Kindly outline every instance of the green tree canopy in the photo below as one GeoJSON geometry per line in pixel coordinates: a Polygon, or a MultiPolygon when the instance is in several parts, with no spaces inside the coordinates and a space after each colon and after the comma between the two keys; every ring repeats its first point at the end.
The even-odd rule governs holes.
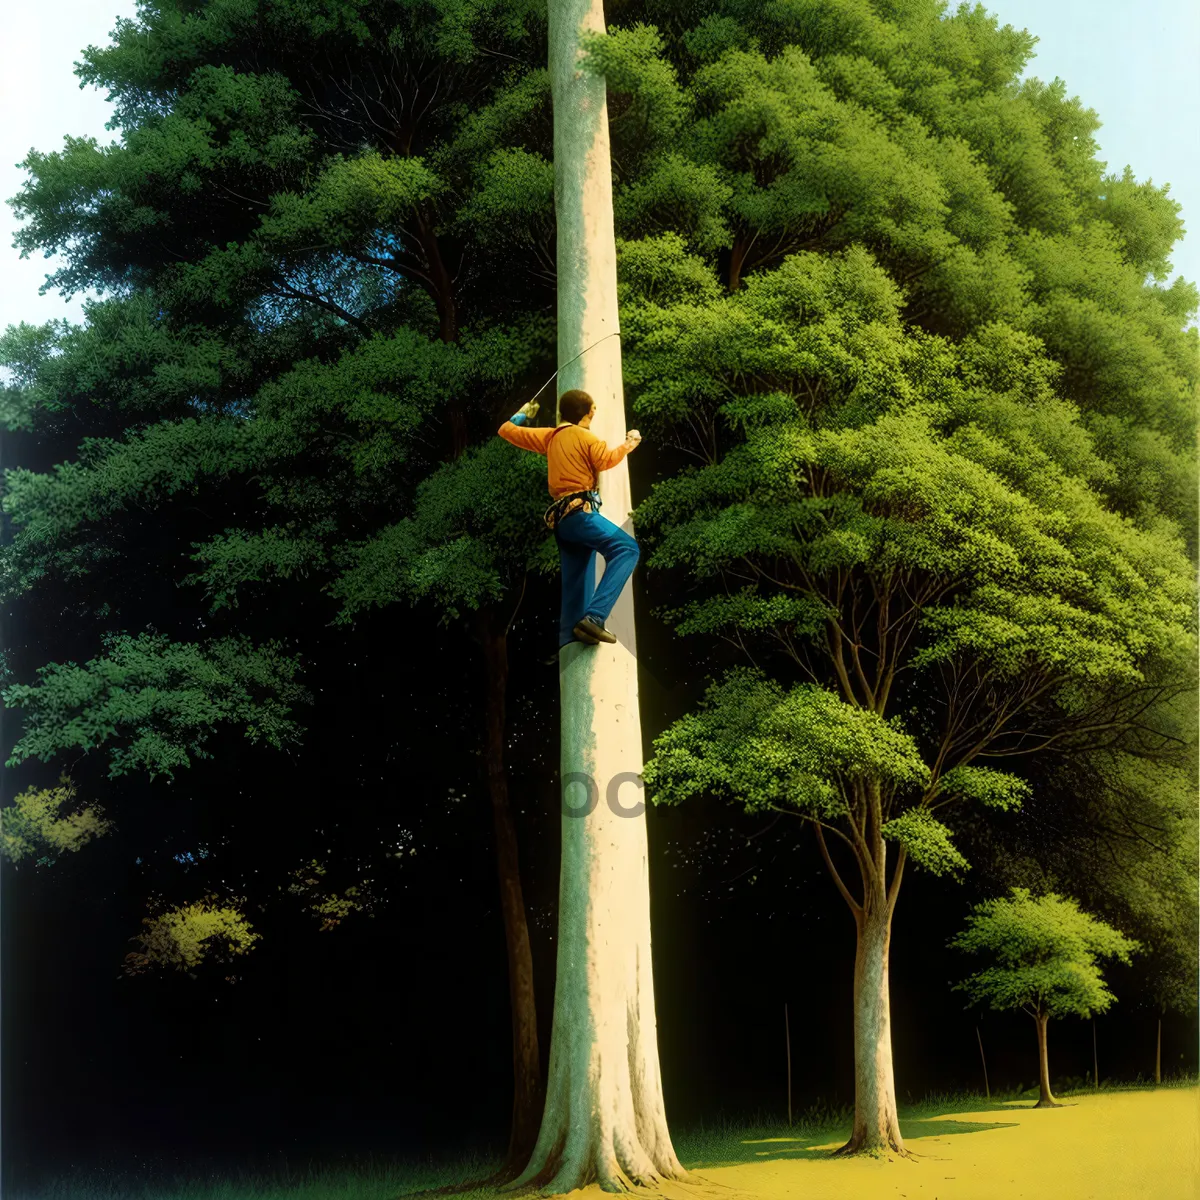
{"type": "MultiPolygon", "coordinates": [[[[718,678],[698,710],[661,735],[646,771],[659,803],[711,791],[748,807],[777,806],[810,820],[829,868],[875,956],[886,951],[871,922],[890,922],[906,860],[956,874],[967,862],[954,837],[967,809],[1032,807],[1039,761],[1114,747],[1150,763],[1173,744],[1154,714],[1195,685],[1196,424],[1200,365],[1193,284],[1162,285],[1181,223],[1168,191],[1107,170],[1093,138],[1099,119],[1055,83],[1020,79],[1034,40],[973,7],[843,0],[767,5],[728,0],[684,9],[650,0],[621,11],[622,27],[592,41],[593,64],[624,99],[613,116],[626,378],[638,427],[670,452],[670,468],[635,512],[652,578],[671,598],[659,611],[680,635],[720,639],[757,671],[718,678]],[[852,765],[843,750],[855,727],[845,709],[876,720],[889,738],[852,765]],[[887,842],[900,844],[888,877],[887,842]]],[[[874,1069],[891,1051],[874,1043],[858,1046],[860,1109],[848,1149],[902,1143],[874,1069]]],[[[866,998],[855,1025],[884,1038],[883,1002],[866,998]]]]}
{"type": "Polygon", "coordinates": [[[1195,1012],[1197,1001],[1197,946],[1200,935],[1197,889],[1198,810],[1196,800],[1196,697],[1186,693],[1171,705],[1157,705],[1151,720],[1164,739],[1155,755],[1126,742],[1081,755],[1063,757],[1039,773],[1037,819],[976,820],[963,832],[985,888],[1024,886],[1034,891],[1076,895],[1087,910],[1120,926],[1144,947],[1133,986],[1140,1002],[1181,1012],[1195,1012]]]}
{"type": "Polygon", "coordinates": [[[1012,888],[1011,895],[982,902],[974,908],[965,929],[949,942],[952,948],[987,957],[991,963],[954,986],[976,1003],[985,1003],[997,1011],[1021,1009],[1033,1015],[1088,1017],[1107,1010],[1115,1000],[1103,978],[1098,960],[1112,958],[1128,964],[1140,944],[1080,909],[1076,900],[1051,893],[1036,898],[1025,888],[1012,888]]]}
{"type": "MultiPolygon", "coordinates": [[[[329,6],[160,2],[119,23],[109,46],[87,50],[80,78],[106,88],[116,106],[112,144],[68,138],[62,151],[28,156],[29,180],[15,201],[23,252],[58,253],[66,263],[48,282],[66,293],[93,288],[105,298],[85,305],[85,325],[10,329],[0,351],[14,378],[0,398],[7,426],[59,439],[63,458],[51,469],[13,468],[4,478],[3,594],[26,606],[58,588],[83,615],[81,666],[23,656],[13,696],[28,718],[13,760],[106,748],[119,768],[167,772],[199,756],[217,724],[298,734],[296,681],[265,669],[278,623],[315,655],[329,624],[350,625],[368,609],[429,598],[421,619],[477,618],[494,663],[532,565],[547,566],[543,476],[509,446],[476,448],[518,404],[513,395],[553,357],[554,245],[549,88],[544,63],[545,11],[532,0],[336,0],[329,6]],[[107,637],[141,648],[140,624],[163,630],[133,665],[93,651],[107,637]],[[208,670],[235,637],[251,683],[208,670]]],[[[488,764],[509,946],[528,946],[512,821],[503,795],[503,676],[489,691],[488,764]]],[[[187,961],[205,953],[240,898],[217,910],[181,904],[158,918],[140,965],[174,962],[170,948],[188,935],[187,961]]],[[[536,1023],[526,960],[523,998],[525,1126],[536,1119],[536,1023]]],[[[393,670],[379,689],[410,703],[411,679],[393,670]]]]}
{"type": "MultiPolygon", "coordinates": [[[[860,800],[839,812],[859,827],[846,835],[860,850],[871,819],[865,793],[878,785],[883,823],[920,809],[888,830],[903,846],[950,845],[937,813],[959,799],[1011,806],[1027,791],[1012,774],[989,764],[1058,746],[1082,748],[1125,726],[1153,739],[1146,704],[1183,688],[1194,638],[1192,570],[1178,535],[1161,522],[1147,529],[1111,510],[1093,482],[1107,470],[1072,406],[1054,391],[1055,365],[1028,335],[992,324],[957,344],[902,322],[897,291],[865,250],[794,256],[728,296],[678,241],[665,237],[628,245],[624,258],[641,381],[638,403],[646,424],[717,439],[714,460],[662,481],[638,510],[639,525],[654,537],[651,566],[680,570],[699,584],[695,598],[666,612],[679,632],[718,635],[739,646],[753,642],[781,656],[780,676],[806,675],[766,733],[774,745],[829,740],[828,750],[805,750],[826,764],[853,762],[860,800]],[[854,708],[905,736],[906,755],[890,760],[878,734],[871,752],[842,753],[843,725],[811,720],[813,696],[826,687],[830,704],[854,708]],[[691,296],[669,305],[633,297],[668,278],[691,296]],[[897,772],[911,758],[922,771],[897,772]]],[[[726,744],[742,776],[730,793],[749,802],[763,795],[831,817],[835,810],[810,807],[814,793],[765,754],[737,760],[738,722],[754,721],[761,705],[748,699],[744,680],[710,699],[732,722],[719,737],[686,721],[664,735],[650,773],[663,801],[706,787],[726,744]]]]}
{"type": "MultiPolygon", "coordinates": [[[[1102,482],[1106,496],[1125,513],[1166,511],[1195,537],[1195,465],[1192,441],[1198,379],[1197,330],[1184,328],[1199,299],[1192,282],[1163,286],[1171,246],[1183,229],[1170,189],[1137,182],[1129,169],[1112,174],[1096,156],[1097,115],[1069,96],[1062,81],[1019,80],[1035,39],[965,4],[951,12],[938,0],[897,7],[857,0],[778,5],[722,0],[688,9],[649,0],[626,8],[595,61],[627,101],[614,120],[618,233],[638,239],[673,231],[685,237],[687,249],[715,265],[728,291],[801,250],[826,254],[858,245],[869,250],[897,288],[904,320],[957,340],[995,323],[1037,338],[1057,367],[1057,390],[1074,404],[1098,451],[1113,466],[1102,482]]],[[[690,372],[675,387],[683,395],[696,385],[690,372]]]]}
{"type": "Polygon", "coordinates": [[[26,709],[24,735],[13,748],[6,766],[13,767],[32,756],[46,762],[69,751],[107,747],[111,777],[142,769],[152,778],[189,765],[190,757],[208,757],[204,746],[215,725],[227,722],[243,730],[252,743],[261,740],[278,747],[297,738],[299,729],[291,717],[292,706],[312,699],[295,680],[300,663],[275,642],[253,647],[246,638],[222,638],[201,645],[173,642],[165,635],[110,634],[104,638],[105,655],[83,665],[51,663],[40,669],[37,685],[11,685],[0,696],[8,709],[26,709]]]}
{"type": "MultiPolygon", "coordinates": [[[[496,476],[463,459],[464,480],[447,483],[471,438],[491,435],[518,377],[551,349],[545,270],[511,245],[483,237],[485,211],[516,236],[521,232],[496,195],[513,193],[513,173],[491,156],[506,139],[527,138],[523,171],[550,139],[546,73],[513,53],[545,23],[537,6],[522,2],[379,5],[371,0],[348,0],[316,14],[287,6],[149,5],[118,26],[110,46],[88,50],[80,77],[109,89],[121,137],[107,146],[70,138],[60,152],[30,154],[29,181],[15,201],[23,251],[59,252],[67,263],[48,282],[65,291],[93,287],[111,298],[87,304],[85,325],[11,328],[0,347],[13,376],[3,406],[9,426],[63,437],[77,453],[48,472],[15,467],[4,474],[4,594],[18,600],[53,582],[91,597],[97,637],[125,635],[143,580],[167,577],[207,608],[217,636],[251,628],[274,588],[296,582],[321,594],[327,610],[362,593],[365,563],[389,562],[372,576],[372,603],[409,597],[394,568],[398,534],[427,475],[442,494],[496,476]],[[178,547],[145,529],[146,511],[177,532],[178,547]]],[[[443,606],[475,605],[522,580],[459,570],[491,552],[465,549],[460,531],[422,571],[441,570],[443,606]]],[[[40,746],[61,706],[30,681],[19,694],[27,710],[40,703],[40,746]]],[[[505,458],[503,479],[534,505],[545,486],[505,458]]],[[[163,634],[212,657],[189,628],[163,634]]],[[[546,233],[540,209],[526,223],[535,242],[546,233]]]]}

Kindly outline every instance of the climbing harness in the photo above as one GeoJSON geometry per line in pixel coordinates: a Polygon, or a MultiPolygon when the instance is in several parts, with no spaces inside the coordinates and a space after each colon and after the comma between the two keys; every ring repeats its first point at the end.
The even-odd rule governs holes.
{"type": "Polygon", "coordinates": [[[547,509],[544,515],[545,524],[553,531],[565,516],[581,509],[586,512],[597,512],[601,506],[601,500],[597,490],[584,490],[570,493],[556,499],[547,509]]]}
{"type": "MultiPolygon", "coordinates": [[[[544,512],[544,521],[549,529],[556,530],[558,523],[569,513],[582,509],[589,512],[598,511],[602,503],[597,489],[589,489],[573,492],[557,498],[544,512]]],[[[552,432],[546,448],[548,455],[549,445],[562,430],[571,426],[560,426],[552,432]]]]}

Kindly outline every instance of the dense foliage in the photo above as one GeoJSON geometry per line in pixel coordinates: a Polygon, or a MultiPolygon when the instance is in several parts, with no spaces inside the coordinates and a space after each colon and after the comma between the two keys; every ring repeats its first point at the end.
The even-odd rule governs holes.
{"type": "Polygon", "coordinates": [[[623,266],[627,367],[638,425],[692,455],[695,465],[658,484],[636,515],[655,545],[648,562],[694,588],[691,600],[663,612],[681,635],[720,636],[755,660],[764,680],[738,674],[662,740],[650,772],[664,801],[713,785],[744,801],[778,803],[842,822],[866,876],[872,870],[864,840],[890,836],[938,870],[957,863],[940,811],[955,799],[1018,801],[1031,753],[1107,747],[1163,758],[1180,742],[1148,713],[1190,687],[1194,641],[1194,439],[1197,372],[1194,287],[1160,285],[1179,220],[1166,192],[1106,174],[1095,158],[1095,117],[1055,86],[1017,80],[1031,47],[1027,37],[966,8],[941,21],[935,7],[835,3],[763,8],[720,4],[685,35],[651,5],[667,34],[641,25],[610,38],[599,57],[611,84],[632,96],[625,120],[643,132],[620,161],[625,175],[658,180],[655,189],[625,188],[623,266]],[[907,742],[900,759],[838,768],[840,721],[820,715],[833,701],[881,718],[907,742]],[[741,737],[756,735],[774,756],[736,760],[741,737]],[[897,771],[919,754],[923,771],[897,771]]]}
{"type": "Polygon", "coordinates": [[[1010,895],[976,905],[966,927],[950,944],[958,950],[983,956],[993,961],[957,985],[974,1002],[983,1002],[998,1010],[1021,1009],[1033,1015],[1089,1017],[1107,1009],[1115,999],[1103,980],[1098,960],[1110,957],[1129,964],[1138,944],[1080,909],[1076,901],[1051,893],[1035,898],[1027,889],[1013,888],[1010,895]]]}
{"type": "MultiPolygon", "coordinates": [[[[990,882],[1057,870],[1088,905],[1147,942],[1163,997],[1194,998],[1194,857],[1195,437],[1199,365],[1195,286],[1164,281],[1182,222],[1169,192],[1097,161],[1096,118],[1056,83],[1019,79],[1034,40],[973,8],[876,0],[630,0],[610,7],[610,34],[591,39],[589,64],[609,81],[627,399],[662,477],[635,514],[660,615],[679,636],[727,644],[730,669],[659,742],[646,774],[659,802],[703,794],[796,813],[817,829],[828,864],[854,862],[862,887],[834,872],[851,906],[894,905],[905,859],[941,875],[986,866],[990,882]]],[[[218,727],[277,745],[297,736],[305,694],[296,651],[376,609],[419,604],[422,627],[480,617],[506,631],[530,578],[555,564],[542,526],[543,464],[493,440],[494,430],[552,365],[555,228],[543,10],[536,0],[333,0],[315,7],[268,0],[160,0],[86,55],[80,78],[111,93],[118,139],[30,154],[29,181],[16,201],[23,250],[63,256],[53,287],[101,290],[81,326],[15,327],[0,340],[0,419],[59,451],[51,469],[20,466],[4,474],[3,596],[32,627],[48,594],[70,598],[74,659],[48,639],[15,655],[5,702],[27,717],[12,763],[100,751],[109,769],[167,773],[201,755],[218,727]]],[[[39,779],[4,816],[6,847],[82,845],[102,824],[65,834],[50,808],[75,796],[39,779]]],[[[221,930],[248,946],[235,909],[198,906],[162,917],[146,953],[186,964],[221,930]]]]}
{"type": "MultiPolygon", "coordinates": [[[[467,448],[492,432],[521,371],[547,357],[551,295],[542,268],[485,237],[485,217],[507,185],[491,157],[497,139],[511,129],[548,144],[547,87],[541,69],[512,73],[515,52],[543,19],[535,6],[516,3],[393,6],[351,2],[312,12],[292,5],[144,5],[106,47],[87,51],[80,77],[109,88],[121,137],[108,146],[69,138],[63,151],[29,156],[30,181],[16,201],[24,250],[57,251],[66,261],[50,282],[66,291],[93,287],[112,297],[87,304],[85,325],[11,328],[2,344],[11,379],[4,396],[8,427],[77,443],[77,454],[46,472],[14,467],[5,476],[4,591],[11,601],[34,600],[40,587],[68,583],[96,638],[142,644],[127,628],[146,580],[168,578],[186,598],[175,621],[156,611],[153,655],[192,657],[213,669],[154,667],[153,702],[105,719],[107,658],[78,667],[55,664],[7,695],[35,719],[13,758],[105,742],[158,747],[144,765],[187,761],[189,708],[201,725],[237,717],[221,697],[239,682],[214,662],[230,634],[258,633],[285,584],[322,598],[306,618],[316,631],[332,617],[436,590],[441,617],[518,596],[530,564],[547,565],[544,531],[532,520],[542,490],[532,463],[497,447],[467,448]]],[[[240,641],[236,657],[290,730],[300,691],[274,687],[269,647],[240,641]]]]}

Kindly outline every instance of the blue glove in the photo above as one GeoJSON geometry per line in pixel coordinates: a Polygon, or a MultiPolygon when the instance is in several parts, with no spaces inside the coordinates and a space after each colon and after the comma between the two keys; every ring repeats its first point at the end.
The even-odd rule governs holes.
{"type": "Polygon", "coordinates": [[[519,411],[510,418],[511,422],[518,425],[522,425],[530,422],[536,417],[540,406],[536,400],[532,400],[523,405],[519,411]]]}

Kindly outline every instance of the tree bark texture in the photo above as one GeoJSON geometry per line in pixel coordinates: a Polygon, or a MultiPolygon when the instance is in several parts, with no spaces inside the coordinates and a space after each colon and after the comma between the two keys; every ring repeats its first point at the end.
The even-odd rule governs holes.
{"type": "Polygon", "coordinates": [[[839,1154],[872,1153],[907,1153],[900,1133],[894,1083],[890,1022],[890,999],[888,970],[892,909],[886,904],[869,903],[856,917],[857,939],[853,993],[854,1021],[855,1115],[851,1139],[839,1150],[839,1154]]]}
{"type": "Polygon", "coordinates": [[[1038,1102],[1034,1107],[1043,1108],[1060,1106],[1054,1098],[1051,1091],[1048,1064],[1048,1046],[1047,1031],[1049,1016],[1047,1012],[1038,1012],[1034,1018],[1037,1029],[1039,1057],[1039,1085],[1040,1093],[1038,1102]]]}

